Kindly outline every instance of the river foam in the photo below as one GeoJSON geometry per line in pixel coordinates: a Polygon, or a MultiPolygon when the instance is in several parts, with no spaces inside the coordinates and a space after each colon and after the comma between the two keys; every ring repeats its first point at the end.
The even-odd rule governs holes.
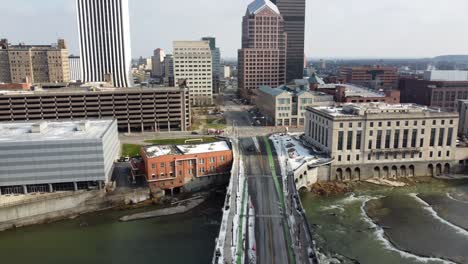
{"type": "MultiPolygon", "coordinates": [[[[428,257],[424,257],[413,254],[399,249],[394,246],[385,236],[385,232],[383,228],[374,223],[374,222],[368,215],[365,209],[367,203],[372,200],[379,199],[379,198],[362,197],[361,201],[362,201],[361,207],[360,207],[363,220],[368,224],[369,224],[374,231],[374,234],[379,241],[384,247],[386,249],[393,252],[398,253],[401,257],[411,259],[421,263],[436,262],[446,264],[455,264],[457,263],[446,260],[438,258],[428,257]]],[[[360,198],[355,198],[358,199],[360,198]]]]}
{"type": "Polygon", "coordinates": [[[463,204],[468,204],[468,201],[464,201],[453,197],[450,193],[446,193],[447,197],[452,200],[458,202],[465,203],[463,204]]]}
{"type": "Polygon", "coordinates": [[[412,193],[408,195],[412,197],[423,206],[423,209],[430,213],[435,219],[444,224],[449,226],[457,232],[457,233],[465,236],[468,237],[468,231],[463,228],[452,223],[439,216],[437,212],[432,208],[432,206],[422,199],[416,194],[412,193]]]}

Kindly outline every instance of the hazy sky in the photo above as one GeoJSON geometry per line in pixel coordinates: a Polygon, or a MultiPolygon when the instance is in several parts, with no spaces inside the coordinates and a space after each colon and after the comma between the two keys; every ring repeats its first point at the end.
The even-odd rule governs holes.
{"type": "MultiPolygon", "coordinates": [[[[307,0],[306,36],[306,53],[308,57],[429,57],[448,54],[468,54],[468,0],[307,0]]],[[[170,52],[173,40],[195,40],[207,35],[216,36],[223,57],[235,57],[240,46],[241,28],[241,19],[250,0],[129,0],[130,6],[132,45],[132,57],[150,56],[153,49],[160,47],[170,52]]],[[[9,39],[11,43],[23,42],[38,44],[48,44],[54,42],[58,37],[67,39],[71,53],[78,54],[78,41],[76,21],[75,0],[1,0],[0,9],[1,18],[0,37],[9,39]]]]}

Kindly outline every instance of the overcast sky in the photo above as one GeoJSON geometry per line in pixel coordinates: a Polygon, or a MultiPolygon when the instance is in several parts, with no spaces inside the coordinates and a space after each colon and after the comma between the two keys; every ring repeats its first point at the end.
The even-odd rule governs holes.
{"type": "MultiPolygon", "coordinates": [[[[313,58],[360,57],[387,58],[392,57],[430,57],[449,54],[468,54],[468,0],[307,0],[306,23],[306,55],[313,58]]],[[[129,0],[130,4],[132,47],[132,57],[150,56],[154,48],[161,47],[170,52],[173,40],[195,40],[208,35],[216,37],[223,57],[235,57],[240,46],[241,28],[241,19],[250,0],[129,0]]],[[[23,42],[38,44],[50,44],[58,38],[65,38],[69,45],[70,53],[79,54],[76,20],[75,0],[1,0],[0,8],[1,16],[0,37],[9,39],[11,43],[23,42]]]]}

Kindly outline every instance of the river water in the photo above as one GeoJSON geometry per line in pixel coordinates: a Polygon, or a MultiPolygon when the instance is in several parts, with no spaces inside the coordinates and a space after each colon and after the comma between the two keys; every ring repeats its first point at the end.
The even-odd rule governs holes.
{"type": "Polygon", "coordinates": [[[323,259],[323,263],[334,263],[339,259],[341,263],[398,264],[427,263],[431,264],[446,263],[468,263],[468,181],[447,182],[435,180],[429,182],[401,188],[381,187],[364,183],[360,184],[352,194],[324,198],[308,193],[302,195],[302,200],[310,222],[315,231],[314,236],[323,259]]]}
{"type": "Polygon", "coordinates": [[[24,263],[71,264],[136,263],[143,264],[147,263],[178,264],[195,263],[203,264],[210,263],[219,229],[221,217],[221,210],[224,200],[224,194],[214,194],[206,202],[190,212],[182,215],[172,216],[129,222],[119,222],[118,219],[124,215],[142,211],[142,209],[129,211],[107,211],[81,216],[77,219],[58,222],[52,224],[27,227],[0,233],[0,263],[11,263],[20,264],[24,263]]]}

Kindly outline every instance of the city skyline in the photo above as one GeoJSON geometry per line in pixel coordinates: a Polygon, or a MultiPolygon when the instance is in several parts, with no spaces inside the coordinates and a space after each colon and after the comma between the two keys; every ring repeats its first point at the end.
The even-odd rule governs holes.
{"type": "MultiPolygon", "coordinates": [[[[468,10],[468,2],[461,0],[451,0],[445,5],[430,4],[431,1],[416,0],[411,2],[400,0],[382,0],[377,6],[368,0],[349,1],[339,0],[330,1],[320,0],[312,1],[308,0],[306,14],[306,38],[305,53],[310,58],[419,58],[450,54],[467,54],[468,37],[460,25],[468,24],[468,17],[464,16],[464,10],[468,10]]],[[[167,1],[161,9],[162,2],[143,1],[130,1],[130,23],[132,38],[132,52],[134,59],[140,56],[149,57],[155,48],[162,48],[170,52],[173,40],[189,40],[211,35],[217,38],[224,58],[235,58],[237,51],[241,44],[241,19],[250,0],[233,1],[225,0],[214,6],[214,0],[193,1],[183,0],[167,1]],[[212,23],[222,18],[223,23],[212,23]],[[178,22],[175,17],[184,17],[178,22]],[[168,22],[172,23],[170,27],[166,26],[168,22]],[[165,27],[158,27],[159,23],[165,27]]],[[[79,55],[77,18],[75,0],[50,0],[45,3],[29,0],[21,0],[3,4],[4,19],[17,21],[15,27],[4,28],[0,31],[0,35],[13,43],[22,42],[47,44],[60,37],[69,42],[70,54],[79,55]]]]}

